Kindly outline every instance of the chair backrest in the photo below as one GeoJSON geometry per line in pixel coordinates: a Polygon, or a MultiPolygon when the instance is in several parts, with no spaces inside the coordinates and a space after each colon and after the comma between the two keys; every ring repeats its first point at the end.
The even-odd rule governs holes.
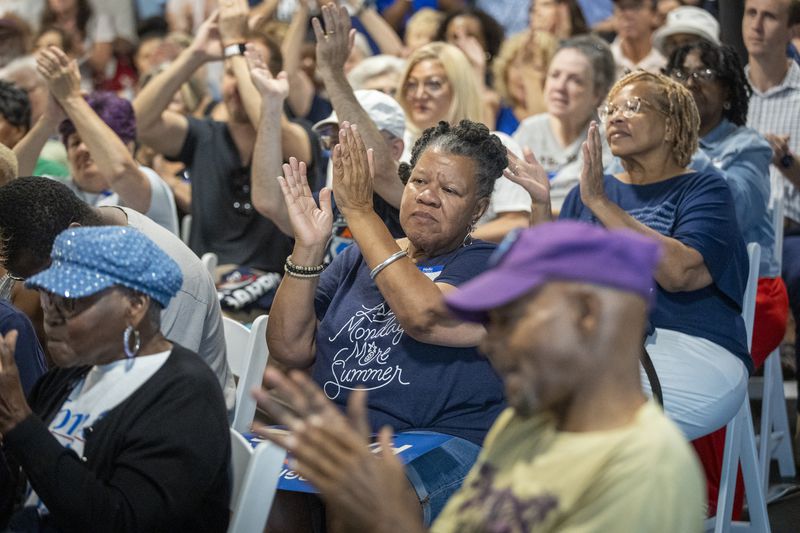
{"type": "Polygon", "coordinates": [[[232,513],[228,531],[232,533],[259,532],[263,531],[272,505],[285,455],[285,451],[271,442],[261,442],[254,450],[248,441],[236,430],[231,429],[233,485],[229,507],[232,513]]]}
{"type": "Polygon", "coordinates": [[[182,241],[188,246],[189,242],[192,219],[192,214],[186,214],[181,221],[181,225],[180,236],[182,241]]]}
{"type": "Polygon", "coordinates": [[[266,342],[266,331],[268,323],[268,315],[263,315],[256,318],[250,329],[245,354],[245,360],[240,362],[239,372],[233,371],[239,379],[236,392],[236,408],[232,427],[239,431],[247,431],[254,418],[257,403],[250,393],[253,388],[261,385],[269,354],[266,342]]]}
{"type": "Polygon", "coordinates": [[[783,195],[779,195],[773,202],[772,213],[772,224],[775,238],[774,249],[774,256],[780,268],[782,265],[782,255],[784,226],[784,200],[783,195]]]}
{"type": "Polygon", "coordinates": [[[211,275],[212,279],[216,282],[217,281],[216,274],[216,270],[218,263],[218,257],[215,253],[211,252],[206,252],[201,258],[201,260],[211,275]]]}
{"type": "Polygon", "coordinates": [[[242,323],[223,315],[224,334],[226,343],[227,360],[233,374],[240,378],[246,367],[248,355],[247,349],[249,341],[250,331],[242,323]]]}
{"type": "Polygon", "coordinates": [[[749,271],[742,306],[742,317],[745,323],[747,335],[747,344],[749,350],[751,348],[752,342],[754,318],[758,280],[758,276],[761,251],[759,244],[755,242],[747,243],[747,249],[749,261],[749,271]]]}

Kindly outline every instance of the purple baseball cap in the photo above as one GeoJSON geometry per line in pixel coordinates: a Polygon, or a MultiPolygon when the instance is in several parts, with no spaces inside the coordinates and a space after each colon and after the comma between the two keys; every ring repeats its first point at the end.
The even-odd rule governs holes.
{"type": "Polygon", "coordinates": [[[445,296],[445,303],[456,316],[466,321],[487,323],[488,311],[506,304],[549,282],[556,281],[572,281],[589,283],[635,293],[652,305],[655,299],[655,284],[653,275],[661,256],[661,248],[657,241],[630,230],[608,230],[600,226],[576,221],[558,221],[511,233],[498,247],[489,262],[489,269],[445,296]]]}

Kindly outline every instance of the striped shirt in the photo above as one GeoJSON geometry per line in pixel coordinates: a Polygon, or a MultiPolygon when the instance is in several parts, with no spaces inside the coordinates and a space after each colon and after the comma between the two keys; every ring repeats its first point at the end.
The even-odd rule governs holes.
{"type": "MultiPolygon", "coordinates": [[[[755,88],[749,102],[748,125],[762,134],[790,135],[788,143],[791,151],[800,154],[800,67],[793,60],[784,79],[780,84],[762,92],[755,88]]],[[[771,204],[782,194],[784,199],[785,216],[800,223],[800,191],[783,176],[779,169],[771,164],[770,171],[772,198],[771,204]]],[[[749,82],[749,66],[745,68],[749,82]]]]}

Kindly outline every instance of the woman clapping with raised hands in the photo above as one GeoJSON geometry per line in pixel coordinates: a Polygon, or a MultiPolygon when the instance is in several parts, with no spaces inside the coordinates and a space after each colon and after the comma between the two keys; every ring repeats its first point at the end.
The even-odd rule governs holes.
{"type": "Polygon", "coordinates": [[[470,239],[470,229],[486,208],[494,183],[508,163],[504,146],[482,125],[464,120],[454,128],[443,122],[427,130],[414,147],[411,164],[402,166],[399,174],[406,182],[400,206],[400,222],[408,238],[394,239],[372,207],[372,156],[363,143],[356,126],[343,123],[334,152],[334,197],[352,232],[356,243],[344,251],[323,271],[322,261],[331,229],[330,191],[322,190],[318,207],[307,185],[303,163],[286,165],[280,182],[296,238],[295,247],[285,266],[286,273],[273,304],[267,337],[272,357],[291,368],[308,368],[329,399],[343,407],[354,388],[363,387],[369,391],[368,414],[373,431],[387,424],[397,431],[426,431],[453,436],[432,454],[448,461],[445,471],[414,461],[408,465],[410,481],[427,520],[433,519],[474,462],[484,435],[503,405],[502,385],[485,358],[475,350],[485,334],[483,327],[447,319],[440,312],[442,295],[484,270],[494,245],[470,239]]]}

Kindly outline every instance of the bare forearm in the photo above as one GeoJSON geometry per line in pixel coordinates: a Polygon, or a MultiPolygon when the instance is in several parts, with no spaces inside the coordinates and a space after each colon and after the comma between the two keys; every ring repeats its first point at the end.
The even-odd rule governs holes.
{"type": "MultiPolygon", "coordinates": [[[[137,127],[141,136],[150,134],[149,130],[158,123],[161,116],[171,102],[175,93],[179,90],[182,84],[189,80],[193,73],[204,64],[204,60],[190,48],[183,51],[170,65],[166,70],[152,79],[139,93],[133,101],[133,105],[137,121],[137,127]]],[[[158,132],[151,132],[157,135],[158,132]]]]}
{"type": "Polygon", "coordinates": [[[18,161],[18,176],[28,176],[32,174],[35,168],[37,160],[45,144],[57,125],[47,121],[43,115],[21,140],[15,145],[13,149],[18,161]]]}
{"type": "MultiPolygon", "coordinates": [[[[295,278],[286,274],[283,278],[274,298],[270,313],[270,321],[267,333],[267,342],[271,356],[280,363],[292,368],[306,368],[313,364],[315,357],[315,339],[317,323],[314,301],[319,278],[295,278]]],[[[306,266],[314,266],[322,263],[325,250],[324,246],[310,247],[295,245],[292,254],[292,259],[295,264],[306,266]]]]}
{"type": "Polygon", "coordinates": [[[373,8],[365,8],[359,16],[363,25],[377,45],[381,53],[400,57],[403,49],[403,43],[394,28],[373,8]]]}
{"type": "Polygon", "coordinates": [[[663,254],[654,278],[663,289],[669,292],[678,292],[698,290],[711,284],[713,280],[700,253],[692,249],[675,239],[661,234],[638,221],[612,202],[607,200],[595,202],[588,206],[604,226],[609,229],[616,229],[625,228],[630,229],[659,241],[663,248],[663,254]]]}
{"type": "Polygon", "coordinates": [[[527,228],[530,224],[530,217],[526,211],[503,213],[496,218],[478,227],[471,235],[475,238],[498,243],[511,231],[518,228],[527,228]]]}
{"type": "Polygon", "coordinates": [[[402,26],[404,18],[409,12],[412,6],[411,0],[395,0],[392,4],[383,11],[382,15],[389,25],[393,27],[399,34],[399,30],[402,26]]]}
{"type": "Polygon", "coordinates": [[[281,105],[277,102],[265,102],[261,114],[253,156],[253,161],[251,177],[252,181],[252,198],[255,209],[262,215],[272,220],[282,232],[288,235],[293,235],[284,199],[278,183],[276,177],[281,175],[281,165],[283,161],[281,135],[275,125],[281,121],[281,105]]]}
{"type": "MultiPolygon", "coordinates": [[[[483,329],[470,324],[460,323],[444,319],[442,299],[442,293],[439,287],[416,267],[410,259],[403,258],[386,267],[375,278],[375,283],[406,332],[418,341],[448,346],[473,346],[478,344],[483,334],[483,329]]],[[[369,268],[373,269],[400,249],[385,226],[376,213],[343,209],[343,214],[369,268]]]]}
{"type": "Polygon", "coordinates": [[[375,165],[375,181],[373,185],[376,193],[388,203],[393,206],[399,208],[403,187],[398,175],[398,163],[392,157],[380,131],[358,102],[351,86],[342,72],[333,72],[329,70],[322,73],[323,79],[333,106],[340,122],[347,121],[358,126],[358,130],[367,148],[372,148],[375,165]]]}
{"type": "Polygon", "coordinates": [[[283,161],[287,161],[291,157],[295,157],[300,161],[304,161],[309,166],[316,163],[313,159],[309,136],[304,128],[298,124],[290,121],[285,115],[285,113],[281,112],[280,125],[283,161]]]}
{"type": "Polygon", "coordinates": [[[251,80],[246,58],[241,55],[231,57],[230,59],[234,74],[236,78],[238,91],[246,113],[253,127],[258,127],[261,111],[261,96],[251,80]]]}

